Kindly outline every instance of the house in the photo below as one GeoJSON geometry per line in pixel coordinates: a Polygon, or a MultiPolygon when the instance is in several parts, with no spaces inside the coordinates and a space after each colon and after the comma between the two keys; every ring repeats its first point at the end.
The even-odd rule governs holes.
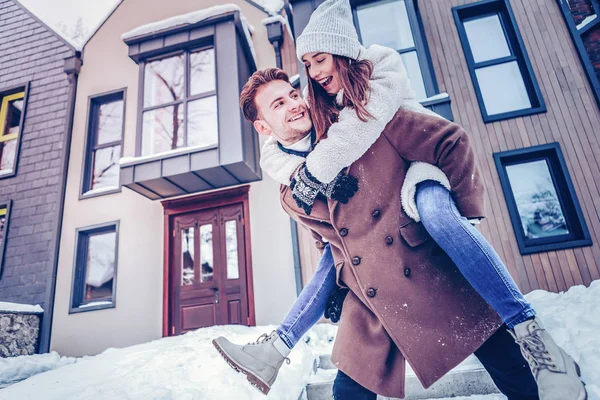
{"type": "MultiPolygon", "coordinates": [[[[379,44],[394,48],[402,55],[412,82],[419,97],[429,102],[442,92],[451,106],[452,119],[472,134],[476,155],[486,183],[487,218],[481,225],[482,231],[498,252],[523,292],[539,289],[559,292],[600,278],[600,214],[599,210],[600,188],[597,179],[600,174],[600,84],[600,31],[598,0],[426,0],[350,0],[359,37],[364,45],[379,44]]],[[[291,0],[292,8],[287,9],[296,37],[301,33],[313,11],[323,1],[291,0]]]]}
{"type": "Polygon", "coordinates": [[[239,110],[239,91],[251,73],[258,68],[285,65],[291,76],[298,73],[291,34],[286,28],[269,35],[263,21],[270,15],[259,5],[245,0],[234,0],[229,4],[214,0],[173,0],[167,5],[157,0],[122,0],[83,47],[83,63],[78,79],[57,276],[51,348],[65,355],[97,354],[109,347],[121,347],[216,324],[269,324],[283,317],[296,296],[296,275],[290,220],[279,205],[279,184],[262,175],[259,165],[259,138],[239,110]],[[269,37],[279,46],[276,53],[269,37]]]}
{"type": "MultiPolygon", "coordinates": [[[[156,0],[123,0],[84,46],[74,111],[72,139],[67,177],[50,348],[66,355],[96,354],[109,347],[121,347],[216,324],[274,324],[280,321],[311,273],[318,255],[308,234],[291,222],[278,203],[279,185],[259,171],[259,142],[257,135],[240,114],[237,95],[254,69],[281,66],[294,76],[299,70],[292,45],[321,1],[293,0],[274,18],[249,0],[232,0],[231,4],[208,0],[172,0],[167,7],[156,0]]],[[[598,27],[590,17],[596,2],[590,1],[589,14],[577,14],[558,0],[375,0],[351,0],[359,37],[365,45],[377,43],[399,50],[422,103],[469,130],[487,187],[487,217],[481,229],[501,255],[523,292],[539,289],[559,291],[600,278],[600,219],[597,204],[600,188],[593,179],[600,174],[597,127],[600,123],[598,92],[594,74],[594,43],[578,29],[587,17],[588,30],[598,27]]]]}
{"type": "Polygon", "coordinates": [[[0,302],[39,304],[43,309],[39,337],[39,351],[48,351],[59,240],[62,220],[64,193],[76,80],[79,64],[79,53],[76,48],[54,32],[15,0],[0,0],[0,302]]]}

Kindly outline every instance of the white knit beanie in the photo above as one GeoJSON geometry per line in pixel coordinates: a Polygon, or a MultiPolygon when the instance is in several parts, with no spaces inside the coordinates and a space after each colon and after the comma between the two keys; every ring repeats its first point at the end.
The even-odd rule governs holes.
{"type": "Polygon", "coordinates": [[[297,38],[296,47],[298,59],[302,60],[302,56],[308,53],[317,52],[322,52],[347,57],[354,60],[358,58],[361,46],[353,21],[349,0],[326,0],[313,12],[307,25],[300,36],[297,38]]]}

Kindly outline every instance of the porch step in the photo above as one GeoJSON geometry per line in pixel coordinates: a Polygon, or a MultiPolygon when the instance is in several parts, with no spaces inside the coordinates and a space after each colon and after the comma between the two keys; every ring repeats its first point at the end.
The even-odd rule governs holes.
{"type": "MultiPolygon", "coordinates": [[[[498,390],[485,369],[474,360],[468,359],[465,366],[451,371],[428,389],[424,389],[413,371],[407,368],[406,381],[406,395],[405,400],[437,399],[449,397],[479,395],[498,393],[498,390]]],[[[306,391],[308,400],[331,400],[333,383],[337,372],[328,355],[320,356],[320,367],[316,374],[307,386],[306,391]]],[[[389,398],[379,396],[377,400],[394,400],[389,398]]]]}

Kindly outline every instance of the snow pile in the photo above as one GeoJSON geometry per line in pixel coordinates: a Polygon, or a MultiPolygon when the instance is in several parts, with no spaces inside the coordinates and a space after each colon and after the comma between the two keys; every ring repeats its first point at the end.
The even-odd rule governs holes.
{"type": "Polygon", "coordinates": [[[34,375],[38,374],[72,364],[80,359],[67,357],[62,357],[56,352],[51,353],[34,355],[30,356],[23,356],[8,358],[0,358],[0,389],[13,383],[24,380],[34,375]]]}
{"type": "MultiPolygon", "coordinates": [[[[566,293],[553,293],[540,290],[533,291],[525,296],[535,309],[545,328],[550,332],[557,343],[580,365],[582,372],[582,379],[586,384],[588,395],[588,400],[600,400],[600,280],[595,280],[588,289],[582,285],[571,287],[566,293]]],[[[453,398],[453,400],[505,400],[505,396],[498,394],[493,395],[453,398]]],[[[472,355],[455,369],[465,369],[482,365],[472,355]]]]}
{"type": "MultiPolygon", "coordinates": [[[[110,349],[100,355],[77,360],[77,365],[69,365],[37,375],[0,391],[0,400],[27,399],[62,400],[123,399],[238,399],[261,400],[266,398],[248,383],[245,376],[234,371],[224,362],[210,341],[221,334],[238,344],[255,341],[261,334],[270,332],[274,327],[217,326],[118,350],[110,349]]],[[[558,294],[537,290],[525,296],[537,311],[544,325],[557,341],[581,366],[583,380],[587,383],[588,400],[600,400],[600,295],[600,279],[587,288],[583,286],[572,287],[568,292],[558,294]]],[[[335,376],[335,370],[320,370],[312,376],[314,361],[321,355],[331,353],[337,327],[330,324],[320,324],[311,329],[290,354],[291,364],[283,366],[267,399],[297,400],[309,380],[329,383],[335,376]]],[[[0,361],[0,375],[13,381],[66,364],[73,364],[74,359],[59,359],[57,353],[48,355],[21,357],[0,361]]],[[[483,396],[458,397],[453,400],[503,400],[505,396],[494,394],[483,396]]],[[[474,357],[470,357],[456,369],[476,368],[481,366],[474,357]]]]}
{"type": "Polygon", "coordinates": [[[13,313],[43,313],[44,311],[40,305],[33,305],[16,303],[4,302],[0,302],[0,312],[13,313]]]}
{"type": "Polygon", "coordinates": [[[318,356],[320,355],[331,354],[336,334],[337,334],[337,326],[329,323],[324,323],[316,325],[303,336],[302,340],[310,347],[314,354],[318,356]]]}
{"type": "Polygon", "coordinates": [[[262,333],[269,333],[275,327],[217,326],[197,330],[181,336],[165,338],[151,342],[122,349],[110,349],[97,356],[78,361],[76,365],[70,365],[35,376],[0,391],[0,400],[42,399],[46,400],[139,399],[256,399],[297,400],[305,387],[312,372],[315,358],[310,347],[301,341],[290,355],[291,364],[283,367],[270,393],[266,397],[247,382],[245,375],[235,372],[221,357],[210,342],[221,334],[236,343],[254,342],[262,333]]]}

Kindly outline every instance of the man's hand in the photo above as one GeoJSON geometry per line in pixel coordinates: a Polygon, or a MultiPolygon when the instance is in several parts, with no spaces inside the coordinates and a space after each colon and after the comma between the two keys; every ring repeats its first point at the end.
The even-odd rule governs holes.
{"type": "Polygon", "coordinates": [[[345,205],[358,189],[358,180],[354,177],[350,175],[345,175],[343,169],[331,183],[325,184],[316,179],[307,169],[306,164],[302,164],[294,174],[290,186],[292,190],[292,195],[298,206],[304,210],[307,215],[310,215],[315,200],[318,194],[321,193],[330,199],[342,202],[345,205]]]}

